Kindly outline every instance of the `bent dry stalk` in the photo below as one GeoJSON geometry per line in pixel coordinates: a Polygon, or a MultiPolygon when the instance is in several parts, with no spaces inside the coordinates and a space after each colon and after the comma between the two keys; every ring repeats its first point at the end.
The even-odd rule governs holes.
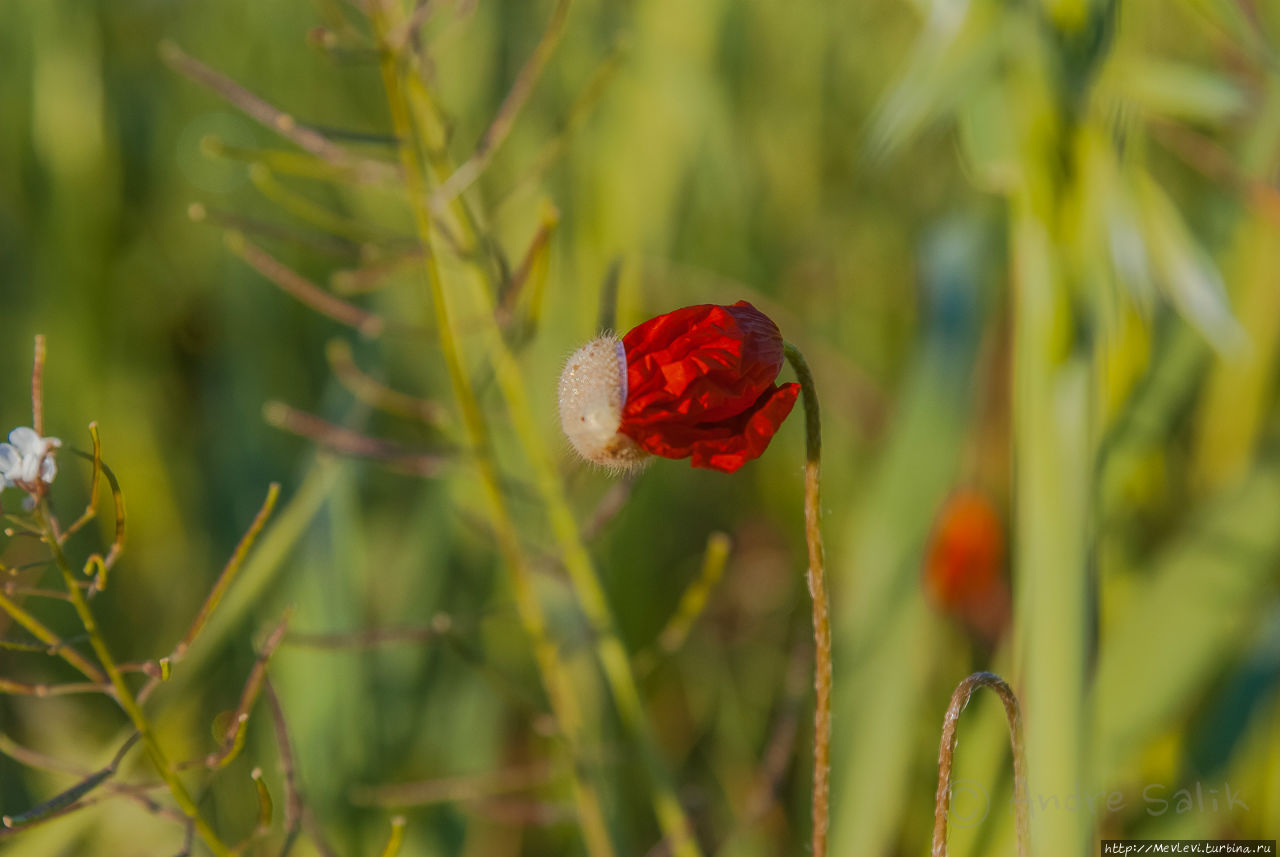
{"type": "Polygon", "coordinates": [[[813,376],[803,356],[795,346],[787,342],[784,352],[798,378],[803,399],[806,430],[805,505],[805,534],[809,557],[808,582],[812,603],[815,649],[814,682],[815,691],[813,784],[812,791],[812,857],[826,857],[829,820],[829,795],[832,673],[831,634],[825,568],[825,554],[821,532],[820,479],[821,444],[820,412],[813,376]]]}
{"type": "Polygon", "coordinates": [[[947,835],[948,816],[951,803],[951,775],[957,741],[956,730],[960,715],[966,707],[975,689],[981,686],[989,687],[1001,698],[1008,721],[1014,778],[1013,784],[1017,849],[1018,857],[1029,857],[1029,817],[1027,800],[1019,798],[1019,794],[1026,786],[1026,768],[1020,708],[1016,695],[1005,681],[993,673],[977,672],[965,678],[954,691],[944,719],[939,752],[939,777],[936,798],[931,857],[947,857],[948,850],[947,835]]]}

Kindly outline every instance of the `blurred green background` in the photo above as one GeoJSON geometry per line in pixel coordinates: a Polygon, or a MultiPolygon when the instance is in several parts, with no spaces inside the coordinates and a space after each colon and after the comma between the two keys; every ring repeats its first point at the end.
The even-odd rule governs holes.
{"type": "MultiPolygon", "coordinates": [[[[553,393],[564,356],[593,335],[613,269],[619,330],[680,305],[750,299],[812,362],[824,408],[824,509],[836,635],[833,855],[906,855],[929,849],[938,732],[952,687],[975,668],[1001,672],[1024,700],[1035,855],[1094,853],[1098,837],[1275,838],[1280,830],[1280,453],[1275,371],[1280,330],[1280,6],[1268,0],[709,2],[572,2],[563,35],[511,131],[468,196],[491,254],[516,270],[541,224],[556,223],[514,308],[510,334],[543,443],[553,454],[579,522],[625,502],[586,531],[664,759],[706,854],[798,854],[807,849],[812,695],[802,516],[802,427],[793,416],[763,457],[732,477],[660,460],[627,485],[574,461],[558,430],[553,393]],[[1002,521],[993,569],[970,569],[938,545],[949,496],[975,491],[1002,521]],[[678,651],[655,648],[716,531],[733,540],[725,573],[678,651]],[[995,573],[962,608],[928,594],[948,561],[957,575],[995,573]]],[[[402,855],[585,854],[554,730],[460,430],[402,188],[290,175],[292,144],[160,60],[166,40],[363,158],[394,163],[396,149],[370,28],[357,3],[16,0],[0,33],[1,426],[28,425],[32,339],[47,335],[46,431],[86,450],[91,419],[128,500],[128,549],[93,608],[120,660],[160,658],[180,639],[273,480],[282,483],[281,507],[213,625],[148,706],[171,758],[198,758],[215,748],[214,715],[234,708],[262,636],[291,604],[296,634],[437,628],[434,638],[325,649],[287,638],[269,667],[290,725],[304,796],[336,854],[380,854],[395,812],[408,818],[402,855]],[[373,339],[296,302],[238,257],[229,231],[339,294],[359,269],[387,269],[374,293],[342,296],[399,325],[373,339]],[[430,479],[393,472],[380,461],[315,453],[315,443],[263,420],[270,400],[445,462],[430,479]],[[366,373],[443,409],[443,425],[423,425],[358,404],[326,360],[337,337],[366,373]],[[432,781],[415,800],[383,793],[380,786],[432,781]]],[[[475,304],[452,291],[466,362],[495,427],[505,487],[558,642],[587,713],[586,733],[618,854],[664,854],[637,749],[621,728],[592,659],[591,641],[497,394],[475,304]]],[[[447,116],[448,155],[466,160],[553,16],[545,0],[440,0],[419,37],[427,83],[447,116]]],[[[951,854],[1014,854],[1007,741],[998,704],[980,695],[961,724],[951,854]]],[[[0,697],[0,733],[86,772],[105,765],[128,732],[119,709],[101,697],[0,697]]],[[[4,854],[177,854],[181,827],[115,798],[0,840],[4,854]]],[[[251,834],[257,811],[249,770],[261,765],[280,813],[285,796],[270,719],[259,702],[241,755],[196,790],[207,818],[232,843],[251,834]]],[[[0,812],[16,815],[77,781],[0,756],[0,812]]],[[[29,683],[73,678],[54,657],[0,650],[0,675],[29,683]]],[[[89,469],[64,454],[52,504],[68,520],[84,504],[89,469]]],[[[68,638],[79,632],[67,603],[29,596],[24,605],[68,638]]],[[[111,539],[106,519],[69,548],[78,561],[111,539]]],[[[34,557],[32,540],[16,536],[3,549],[9,569],[34,557]]],[[[280,819],[246,853],[280,854],[280,819]]],[[[155,781],[136,750],[119,781],[155,781]]],[[[22,641],[24,632],[0,614],[0,638],[22,641]]],[[[456,259],[445,268],[450,289],[468,275],[456,259]]],[[[323,853],[304,835],[290,853],[323,853]]]]}

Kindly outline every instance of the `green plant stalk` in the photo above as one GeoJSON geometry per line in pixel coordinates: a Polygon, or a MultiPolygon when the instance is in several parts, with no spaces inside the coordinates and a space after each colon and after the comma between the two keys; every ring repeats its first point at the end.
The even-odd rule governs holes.
{"type": "MultiPolygon", "coordinates": [[[[546,508],[553,533],[573,589],[591,629],[596,654],[625,728],[637,741],[653,790],[651,797],[658,822],[675,857],[701,857],[687,817],[676,796],[672,777],[662,760],[639,693],[630,658],[616,632],[610,608],[572,512],[529,407],[524,379],[514,356],[496,326],[486,323],[486,346],[515,435],[534,468],[535,486],[546,508]]],[[[483,301],[481,317],[492,319],[492,302],[487,293],[477,289],[477,298],[483,301]]]]}
{"type": "MultiPolygon", "coordinates": [[[[529,405],[524,377],[496,322],[492,297],[479,279],[472,279],[473,298],[479,307],[485,346],[516,437],[534,469],[535,486],[547,511],[553,533],[573,589],[591,629],[596,654],[625,728],[636,739],[652,786],[651,801],[666,842],[676,857],[702,857],[688,819],[678,799],[672,777],[662,759],[644,709],[630,659],[615,630],[610,608],[551,459],[529,405]]],[[[475,246],[480,238],[474,233],[476,219],[460,196],[448,204],[469,246],[475,246]]],[[[421,231],[430,228],[421,171],[415,163],[410,196],[421,231]]],[[[449,166],[438,152],[432,158],[431,166],[436,178],[449,174],[449,166]]],[[[485,266],[479,266],[488,276],[493,274],[485,266]]],[[[428,152],[436,150],[427,143],[428,152]]]]}
{"type": "Polygon", "coordinates": [[[44,505],[37,507],[36,517],[56,564],[61,572],[67,587],[72,604],[89,638],[90,643],[115,691],[117,702],[129,718],[140,735],[154,767],[183,813],[191,822],[197,834],[216,857],[232,857],[233,850],[224,843],[204,819],[191,796],[173,769],[155,737],[151,723],[142,710],[114,660],[80,588],[74,572],[60,546],[44,505]]]}
{"type": "Polygon", "coordinates": [[[1027,799],[1048,801],[1047,808],[1033,817],[1035,854],[1080,857],[1087,852],[1087,816],[1061,808],[1061,802],[1088,781],[1083,765],[1086,628],[1086,518],[1089,450],[1089,371],[1084,359],[1055,354],[1055,339],[1063,347],[1055,320],[1063,308],[1049,229],[1030,201],[1015,202],[1011,242],[1015,260],[1013,421],[1018,583],[1022,588],[1018,612],[1024,643],[1023,673],[1027,711],[1027,748],[1030,776],[1027,799]]]}
{"type": "MultiPolygon", "coordinates": [[[[500,475],[493,459],[489,429],[462,358],[433,245],[431,215],[427,209],[425,181],[413,142],[415,137],[398,76],[396,56],[384,48],[380,63],[395,132],[401,140],[400,153],[418,234],[424,246],[424,269],[437,324],[440,347],[475,457],[503,559],[510,571],[518,612],[533,645],[533,652],[553,710],[576,762],[570,779],[580,822],[589,852],[597,857],[611,857],[614,853],[600,799],[591,783],[577,772],[582,722],[581,707],[555,645],[548,634],[546,616],[534,590],[531,569],[520,544],[515,526],[502,492],[500,475]]],[[[374,3],[370,16],[379,39],[385,42],[388,30],[379,5],[374,3]]]]}
{"type": "Polygon", "coordinates": [[[821,438],[820,412],[815,383],[807,362],[796,347],[787,342],[784,352],[800,382],[804,405],[806,434],[806,454],[804,506],[806,543],[809,555],[808,584],[811,595],[815,646],[814,683],[815,690],[813,783],[811,804],[812,816],[812,857],[826,857],[829,820],[831,715],[831,696],[833,679],[831,631],[825,568],[825,554],[820,525],[821,511],[820,488],[821,438]]]}
{"type": "Polygon", "coordinates": [[[526,398],[524,383],[516,361],[495,327],[489,345],[496,377],[507,406],[512,425],[522,447],[534,466],[536,488],[545,504],[555,538],[578,601],[591,628],[596,654],[625,728],[636,738],[652,787],[651,800],[663,834],[676,857],[701,857],[689,822],[677,798],[673,781],[663,761],[643,706],[629,656],[617,635],[608,603],[551,460],[542,444],[526,398]]]}

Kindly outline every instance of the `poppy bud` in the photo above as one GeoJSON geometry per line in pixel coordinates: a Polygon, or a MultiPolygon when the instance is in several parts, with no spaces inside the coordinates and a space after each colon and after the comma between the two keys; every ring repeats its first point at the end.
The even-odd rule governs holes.
{"type": "Polygon", "coordinates": [[[784,360],[783,341],[776,325],[746,301],[729,306],[697,305],[660,315],[632,329],[620,340],[610,335],[595,340],[571,355],[559,383],[561,426],[580,455],[593,462],[618,469],[636,466],[651,454],[676,459],[689,457],[693,466],[730,473],[761,454],[796,402],[800,385],[774,383],[784,360]]]}

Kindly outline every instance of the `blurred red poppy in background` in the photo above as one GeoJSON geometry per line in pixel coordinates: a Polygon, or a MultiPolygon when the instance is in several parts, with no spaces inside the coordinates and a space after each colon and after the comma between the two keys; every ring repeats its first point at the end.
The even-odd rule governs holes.
{"type": "Polygon", "coordinates": [[[924,584],[931,601],[941,611],[957,619],[971,631],[989,643],[995,643],[1009,622],[1010,596],[1004,574],[1005,534],[1000,515],[990,500],[983,493],[970,489],[960,489],[953,493],[940,509],[928,547],[924,572],[924,584]]]}

